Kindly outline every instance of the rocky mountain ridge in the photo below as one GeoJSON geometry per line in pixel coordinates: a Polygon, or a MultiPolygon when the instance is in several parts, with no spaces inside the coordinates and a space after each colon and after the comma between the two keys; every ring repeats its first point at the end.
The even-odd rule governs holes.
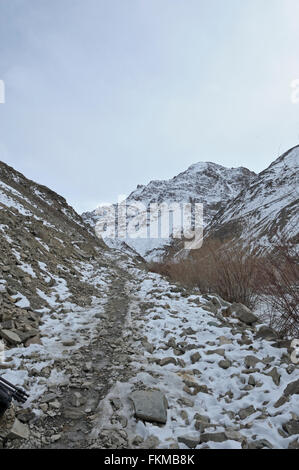
{"type": "MultiPolygon", "coordinates": [[[[256,174],[245,168],[227,168],[211,162],[200,162],[191,166],[185,171],[169,180],[163,181],[152,181],[146,186],[138,186],[136,190],[132,192],[124,202],[129,213],[134,214],[127,217],[128,236],[120,240],[110,240],[108,234],[104,241],[110,246],[124,249],[128,246],[147,260],[158,258],[165,253],[165,247],[171,245],[172,239],[147,237],[147,232],[149,225],[148,209],[151,204],[166,204],[170,206],[173,203],[200,203],[204,205],[204,212],[203,223],[205,227],[210,224],[219,210],[224,209],[231,199],[235,198],[238,194],[256,178],[256,174]],[[138,235],[136,239],[135,227],[128,227],[134,217],[138,223],[138,235]],[[134,211],[134,205],[141,204],[145,207],[134,211]]],[[[108,206],[95,211],[82,214],[83,219],[93,227],[103,219],[103,212],[110,210],[108,206]]],[[[114,226],[115,221],[112,216],[108,222],[108,226],[114,226]]],[[[159,220],[158,208],[151,216],[159,220]]]]}
{"type": "Polygon", "coordinates": [[[270,165],[267,169],[263,171],[236,197],[225,207],[221,209],[211,222],[206,231],[206,236],[215,238],[240,240],[245,244],[262,249],[271,250],[271,246],[285,236],[287,240],[298,235],[299,217],[298,207],[299,203],[299,146],[296,146],[283,154],[270,165]]]}
{"type": "MultiPolygon", "coordinates": [[[[279,157],[266,169],[257,175],[245,168],[229,169],[213,163],[197,163],[169,181],[152,181],[146,186],[139,186],[124,202],[130,210],[135,204],[142,203],[146,209],[151,203],[203,203],[203,211],[204,239],[213,238],[240,242],[247,246],[264,250],[270,250],[274,243],[283,237],[290,238],[297,236],[299,221],[298,213],[299,171],[299,149],[297,145],[279,157]]],[[[182,256],[188,255],[182,239],[148,237],[149,218],[146,210],[141,209],[141,217],[136,217],[137,212],[132,210],[133,215],[128,217],[128,237],[120,239],[109,239],[109,230],[104,240],[110,246],[126,251],[129,247],[141,255],[145,260],[150,261],[176,256],[178,252],[182,256]],[[129,227],[133,218],[138,226],[138,232],[136,236],[134,225],[129,227]]],[[[83,214],[83,219],[94,228],[104,215],[100,210],[83,214]]],[[[112,217],[108,222],[108,229],[114,226],[116,220],[112,217]]],[[[153,219],[161,217],[157,212],[153,219]]]]}

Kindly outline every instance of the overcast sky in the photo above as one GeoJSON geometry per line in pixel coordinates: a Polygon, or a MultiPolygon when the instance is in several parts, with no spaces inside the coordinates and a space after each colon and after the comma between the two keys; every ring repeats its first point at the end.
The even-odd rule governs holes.
{"type": "Polygon", "coordinates": [[[115,202],[119,194],[129,194],[139,184],[146,184],[153,179],[169,179],[197,161],[212,161],[229,167],[244,166],[257,172],[263,170],[282,152],[299,143],[299,105],[291,102],[291,82],[299,77],[299,0],[0,0],[0,77],[6,84],[6,103],[0,105],[0,159],[39,183],[47,185],[60,194],[79,212],[94,209],[100,202],[115,202]]]}

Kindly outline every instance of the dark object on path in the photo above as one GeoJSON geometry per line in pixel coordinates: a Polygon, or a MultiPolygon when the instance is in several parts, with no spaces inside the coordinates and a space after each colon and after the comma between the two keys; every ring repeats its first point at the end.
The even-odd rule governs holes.
{"type": "Polygon", "coordinates": [[[25,391],[17,387],[6,380],[0,377],[0,418],[9,407],[13,398],[16,402],[25,403],[29,396],[25,391]]]}

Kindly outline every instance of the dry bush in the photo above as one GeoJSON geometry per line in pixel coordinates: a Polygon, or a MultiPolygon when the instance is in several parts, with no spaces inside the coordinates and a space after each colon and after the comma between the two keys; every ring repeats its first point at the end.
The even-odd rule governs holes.
{"type": "Polygon", "coordinates": [[[272,325],[282,336],[287,335],[295,337],[299,335],[299,288],[298,239],[288,240],[282,237],[268,256],[263,258],[260,262],[258,283],[256,288],[267,307],[269,316],[268,320],[272,325]]]}
{"type": "Polygon", "coordinates": [[[150,269],[161,274],[166,275],[172,279],[188,286],[198,286],[203,293],[216,292],[224,299],[230,302],[239,302],[244,304],[251,308],[255,305],[257,295],[254,290],[257,267],[257,258],[255,253],[238,245],[226,241],[226,243],[216,240],[211,240],[205,242],[200,250],[194,251],[189,258],[175,262],[159,263],[153,263],[150,267],[150,269]]]}
{"type": "Polygon", "coordinates": [[[209,293],[216,292],[224,299],[230,302],[240,302],[253,309],[258,303],[263,305],[263,312],[261,318],[279,332],[280,336],[286,336],[299,337],[299,288],[298,239],[288,240],[281,237],[268,255],[264,256],[258,255],[256,251],[250,250],[229,241],[222,242],[214,240],[205,241],[201,249],[193,252],[190,257],[176,262],[152,263],[150,269],[186,286],[199,287],[202,293],[209,293]]]}

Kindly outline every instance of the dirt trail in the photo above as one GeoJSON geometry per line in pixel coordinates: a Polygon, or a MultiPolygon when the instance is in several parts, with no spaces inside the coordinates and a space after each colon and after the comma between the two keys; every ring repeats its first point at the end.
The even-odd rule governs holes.
{"type": "MultiPolygon", "coordinates": [[[[98,405],[107,394],[116,381],[127,381],[131,375],[130,368],[130,335],[126,335],[127,313],[129,309],[130,300],[127,287],[133,281],[127,270],[115,264],[111,273],[112,280],[104,312],[98,314],[99,321],[95,328],[97,333],[87,346],[83,346],[75,351],[65,361],[65,367],[70,373],[70,379],[68,385],[58,387],[41,397],[41,402],[53,407],[53,416],[45,415],[29,426],[31,430],[30,437],[27,441],[9,441],[6,447],[37,448],[87,448],[95,444],[91,437],[94,424],[98,419],[98,405]]],[[[104,445],[98,438],[95,446],[100,447],[104,445]]]]}

